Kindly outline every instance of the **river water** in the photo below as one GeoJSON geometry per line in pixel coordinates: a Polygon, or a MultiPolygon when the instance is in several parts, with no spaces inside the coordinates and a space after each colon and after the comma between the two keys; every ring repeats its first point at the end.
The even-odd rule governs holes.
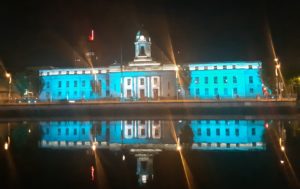
{"type": "Polygon", "coordinates": [[[189,188],[297,188],[300,175],[300,120],[269,120],[241,119],[169,120],[82,120],[55,119],[51,120],[14,122],[0,122],[0,188],[131,188],[176,188],[180,189],[189,188]]]}

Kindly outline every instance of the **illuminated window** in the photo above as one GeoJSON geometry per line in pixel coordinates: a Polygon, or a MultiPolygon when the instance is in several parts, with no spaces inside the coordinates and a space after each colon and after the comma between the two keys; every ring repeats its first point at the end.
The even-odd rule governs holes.
{"type": "Polygon", "coordinates": [[[239,136],[239,129],[236,128],[235,131],[235,135],[238,136],[239,136]]]}
{"type": "Polygon", "coordinates": [[[66,128],[66,134],[68,137],[69,133],[69,128],[66,128]]]}
{"type": "Polygon", "coordinates": [[[196,77],[195,79],[195,83],[198,84],[199,82],[199,77],[196,77]]]}
{"type": "Polygon", "coordinates": [[[204,70],[208,70],[208,66],[204,66],[204,70]]]}
{"type": "Polygon", "coordinates": [[[66,81],[66,87],[69,87],[69,81],[66,81]]]}
{"type": "Polygon", "coordinates": [[[252,88],[251,87],[249,91],[252,95],[254,93],[254,89],[252,88]]]}
{"type": "Polygon", "coordinates": [[[198,95],[199,97],[200,93],[200,89],[198,87],[196,90],[196,95],[198,95]]]}
{"type": "Polygon", "coordinates": [[[230,135],[229,128],[226,128],[225,130],[226,136],[229,136],[230,135]]]}
{"type": "Polygon", "coordinates": [[[196,65],[195,70],[199,70],[199,67],[197,66],[196,65]]]}
{"type": "Polygon", "coordinates": [[[201,136],[201,128],[198,128],[197,131],[197,135],[200,136],[201,136]]]}
{"type": "Polygon", "coordinates": [[[218,127],[216,130],[216,135],[219,136],[220,136],[220,129],[218,127]]]}
{"type": "Polygon", "coordinates": [[[227,76],[223,76],[223,83],[226,84],[227,84],[228,81],[227,76]]]}
{"type": "Polygon", "coordinates": [[[58,88],[61,88],[61,81],[59,81],[58,84],[58,88]]]}
{"type": "Polygon", "coordinates": [[[217,84],[218,82],[218,77],[216,75],[214,78],[214,84],[217,84]]]}
{"type": "Polygon", "coordinates": [[[249,83],[253,83],[253,76],[249,76],[249,83]]]}
{"type": "Polygon", "coordinates": [[[83,80],[82,83],[82,87],[85,87],[85,80],[83,80]]]}
{"type": "Polygon", "coordinates": [[[155,136],[158,137],[159,135],[159,131],[156,127],[154,134],[155,132],[155,136]]]}
{"type": "Polygon", "coordinates": [[[223,65],[223,69],[227,69],[227,66],[225,65],[223,65]]]}
{"type": "Polygon", "coordinates": [[[158,79],[156,78],[154,78],[154,84],[156,85],[158,83],[158,79]]]}
{"type": "Polygon", "coordinates": [[[233,76],[233,83],[235,83],[236,85],[237,81],[237,77],[235,76],[233,76]]]}
{"type": "Polygon", "coordinates": [[[208,96],[209,94],[209,89],[207,88],[205,88],[205,95],[208,96]]]}
{"type": "Polygon", "coordinates": [[[220,124],[219,120],[216,120],[216,123],[217,125],[220,124]]]}
{"type": "Polygon", "coordinates": [[[131,79],[127,79],[127,85],[131,85],[131,79]]]}
{"type": "Polygon", "coordinates": [[[217,70],[217,66],[214,66],[214,70],[217,70]]]}
{"type": "Polygon", "coordinates": [[[131,129],[127,129],[127,133],[129,137],[130,136],[132,135],[131,129]]]}
{"type": "Polygon", "coordinates": [[[238,91],[237,93],[237,88],[233,88],[233,94],[236,95],[237,95],[238,91]]]}
{"type": "Polygon", "coordinates": [[[77,81],[74,81],[74,87],[77,87],[77,81]]]}
{"type": "Polygon", "coordinates": [[[141,78],[140,81],[140,85],[144,85],[144,78],[141,78]]]}
{"type": "Polygon", "coordinates": [[[232,69],[236,69],[236,65],[234,65],[233,64],[232,69]]]}
{"type": "Polygon", "coordinates": [[[218,88],[214,88],[214,95],[218,95],[218,88]]]}
{"type": "Polygon", "coordinates": [[[252,127],[251,132],[253,136],[257,133],[256,132],[255,128],[253,128],[252,127]]]}
{"type": "Polygon", "coordinates": [[[207,128],[207,136],[210,136],[211,134],[211,132],[209,128],[207,128]]]}
{"type": "Polygon", "coordinates": [[[208,77],[205,77],[205,84],[208,84],[208,77]]]}
{"type": "Polygon", "coordinates": [[[252,65],[249,65],[248,68],[251,69],[253,68],[252,65]]]}
{"type": "Polygon", "coordinates": [[[226,88],[224,88],[224,95],[228,95],[228,89],[226,88]]]}

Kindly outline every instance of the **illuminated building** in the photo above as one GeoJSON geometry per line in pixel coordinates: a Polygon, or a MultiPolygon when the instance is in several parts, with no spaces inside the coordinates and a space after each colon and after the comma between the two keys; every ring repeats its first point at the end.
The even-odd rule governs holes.
{"type": "MultiPolygon", "coordinates": [[[[181,84],[177,84],[180,67],[173,64],[162,64],[152,59],[151,52],[151,39],[146,31],[142,30],[137,32],[135,42],[135,59],[126,65],[115,63],[107,67],[89,68],[65,68],[61,69],[57,68],[39,70],[39,74],[43,81],[44,85],[40,97],[40,101],[78,100],[93,100],[111,98],[136,100],[141,99],[173,99],[178,97],[179,91],[187,97],[209,99],[218,97],[223,98],[254,98],[259,96],[263,96],[263,85],[261,79],[261,62],[227,62],[205,63],[198,63],[188,64],[190,77],[189,94],[183,91],[181,84]]],[[[93,51],[87,54],[90,61],[93,62],[95,55],[93,51]]]]}

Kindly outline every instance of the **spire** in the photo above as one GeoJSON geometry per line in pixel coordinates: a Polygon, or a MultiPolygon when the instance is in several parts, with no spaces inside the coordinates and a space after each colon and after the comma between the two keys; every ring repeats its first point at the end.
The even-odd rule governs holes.
{"type": "Polygon", "coordinates": [[[92,28],[90,35],[89,33],[88,40],[90,41],[94,41],[94,30],[92,28]]]}

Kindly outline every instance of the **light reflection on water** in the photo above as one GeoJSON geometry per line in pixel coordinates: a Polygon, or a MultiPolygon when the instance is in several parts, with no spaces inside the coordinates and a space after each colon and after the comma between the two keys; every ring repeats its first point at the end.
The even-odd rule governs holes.
{"type": "MultiPolygon", "coordinates": [[[[297,172],[293,165],[295,158],[299,158],[297,152],[293,161],[290,161],[286,152],[294,153],[293,149],[286,145],[289,135],[294,140],[299,137],[299,121],[232,120],[137,120],[83,121],[73,120],[69,121],[53,121],[10,123],[2,123],[0,129],[1,145],[9,142],[9,149],[0,153],[9,153],[11,157],[2,161],[9,170],[14,166],[17,176],[11,174],[7,177],[18,177],[20,189],[24,184],[22,172],[24,167],[19,168],[24,162],[17,156],[26,154],[33,170],[38,170],[37,165],[42,164],[43,158],[47,159],[46,167],[53,166],[61,158],[67,160],[77,158],[77,164],[72,161],[58,164],[70,164],[70,171],[74,171],[77,167],[84,170],[78,179],[88,180],[78,185],[69,184],[69,175],[64,175],[65,180],[61,181],[65,186],[93,188],[133,188],[145,186],[152,188],[164,188],[169,185],[175,188],[197,188],[202,186],[218,188],[220,184],[211,184],[212,180],[230,186],[244,186],[241,181],[227,181],[228,177],[237,177],[232,171],[216,168],[220,173],[210,173],[210,168],[214,170],[218,164],[224,166],[227,162],[233,164],[229,167],[243,175],[245,170],[241,166],[242,157],[246,158],[249,164],[250,172],[262,172],[257,174],[268,174],[274,170],[280,173],[279,185],[297,186],[297,172]],[[165,173],[164,177],[160,174],[166,165],[170,170],[169,162],[160,163],[168,158],[174,168],[182,179],[177,186],[168,182],[165,176],[172,177],[173,173],[165,173]],[[216,178],[202,180],[198,174],[200,168],[209,175],[216,178]],[[128,183],[122,186],[114,183],[119,181],[112,175],[123,175],[121,181],[128,183]],[[266,165],[269,169],[254,167],[257,165],[266,165]],[[127,177],[115,170],[120,168],[120,172],[129,173],[127,177]],[[172,135],[172,127],[174,127],[176,138],[172,135]],[[8,161],[14,161],[15,165],[9,165],[8,161]],[[32,159],[38,161],[36,165],[32,159]],[[203,165],[203,161],[210,165],[203,165]],[[34,154],[40,156],[33,158],[34,154]],[[222,174],[228,172],[228,176],[222,174]],[[219,177],[225,177],[225,181],[219,177]],[[177,151],[180,150],[181,157],[177,151]],[[274,163],[269,165],[268,161],[274,163]],[[284,166],[283,170],[280,166],[284,166]]],[[[59,179],[46,171],[47,178],[59,179]]],[[[40,177],[35,171],[31,177],[40,177]]],[[[279,175],[270,173],[275,179],[279,175]]],[[[251,174],[251,176],[247,175],[248,179],[256,176],[251,174]]],[[[250,187],[257,184],[248,183],[250,187]]],[[[262,181],[256,178],[257,183],[262,181]]],[[[41,184],[45,183],[42,178],[41,184]]],[[[11,186],[10,181],[7,186],[11,186]]]]}

